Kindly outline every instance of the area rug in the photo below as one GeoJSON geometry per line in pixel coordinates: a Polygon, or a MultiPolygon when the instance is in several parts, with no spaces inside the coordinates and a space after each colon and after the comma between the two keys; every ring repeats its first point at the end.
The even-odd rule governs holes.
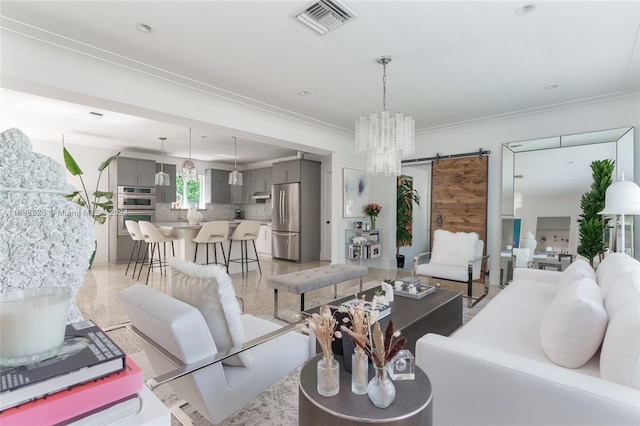
{"type": "MultiPolygon", "coordinates": [[[[301,366],[277,382],[249,403],[241,410],[226,419],[220,425],[265,426],[298,426],[298,379],[301,366]]],[[[167,406],[171,406],[181,400],[167,384],[158,388],[154,392],[167,406]]],[[[151,378],[151,367],[143,352],[138,352],[130,355],[145,373],[145,380],[151,378]]],[[[485,298],[472,308],[467,308],[466,301],[463,305],[463,324],[467,322],[487,304],[489,299],[485,298]]],[[[188,405],[182,409],[192,420],[196,426],[208,426],[212,425],[204,417],[188,405]]],[[[181,424],[173,417],[171,417],[172,426],[178,426],[181,424]]],[[[309,306],[313,306],[314,301],[310,300],[309,306]]]]}

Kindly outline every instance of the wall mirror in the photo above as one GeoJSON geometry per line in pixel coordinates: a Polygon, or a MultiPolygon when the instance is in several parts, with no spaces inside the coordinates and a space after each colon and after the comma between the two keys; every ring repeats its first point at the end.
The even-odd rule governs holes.
{"type": "MultiPolygon", "coordinates": [[[[553,254],[560,252],[576,255],[579,242],[578,217],[581,213],[580,202],[582,194],[590,190],[592,179],[590,163],[595,160],[608,159],[615,160],[614,182],[624,175],[625,180],[634,180],[634,129],[630,127],[508,143],[503,145],[502,208],[501,285],[511,278],[511,253],[508,248],[519,246],[523,237],[529,233],[534,235],[537,243],[535,251],[534,267],[538,267],[535,261],[548,257],[548,250],[553,254]]],[[[626,241],[628,254],[634,255],[634,244],[633,237],[626,241]]],[[[627,235],[633,235],[633,216],[627,219],[627,235]]],[[[635,241],[635,253],[639,251],[635,241]]]]}

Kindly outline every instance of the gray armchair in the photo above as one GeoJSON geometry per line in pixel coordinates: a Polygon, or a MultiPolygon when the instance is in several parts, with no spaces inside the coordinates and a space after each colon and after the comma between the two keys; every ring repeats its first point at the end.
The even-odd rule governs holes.
{"type": "Polygon", "coordinates": [[[488,272],[489,255],[483,255],[484,243],[476,233],[453,233],[443,230],[436,230],[434,234],[433,252],[420,253],[414,257],[413,276],[424,276],[458,282],[467,283],[467,292],[468,306],[473,307],[488,294],[488,279],[484,283],[484,292],[478,297],[473,297],[473,282],[481,277],[482,271],[488,272]]]}

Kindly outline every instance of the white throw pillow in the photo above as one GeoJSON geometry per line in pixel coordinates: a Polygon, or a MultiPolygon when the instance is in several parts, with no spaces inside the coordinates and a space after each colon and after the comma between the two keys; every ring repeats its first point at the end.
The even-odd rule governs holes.
{"type": "Polygon", "coordinates": [[[607,380],[640,390],[640,307],[636,302],[636,306],[629,306],[610,319],[602,346],[600,357],[600,372],[603,379],[607,380]]]}
{"type": "Polygon", "coordinates": [[[474,258],[475,250],[475,245],[479,238],[477,233],[473,232],[471,233],[461,232],[453,233],[449,231],[439,229],[434,232],[433,248],[429,263],[449,265],[467,266],[469,261],[474,258]]]}
{"type": "Polygon", "coordinates": [[[571,273],[575,271],[581,272],[583,276],[590,278],[596,281],[596,273],[591,265],[586,260],[578,258],[571,263],[567,267],[563,272],[563,274],[568,272],[571,273]]]}
{"type": "Polygon", "coordinates": [[[607,314],[604,308],[600,289],[592,279],[583,278],[578,281],[558,289],[558,292],[543,314],[540,330],[540,337],[542,346],[546,354],[554,363],[569,368],[578,368],[587,362],[597,351],[603,340],[607,325],[607,314]]]}
{"type": "Polygon", "coordinates": [[[581,280],[581,279],[586,278],[590,279],[595,281],[595,273],[588,263],[583,261],[583,262],[587,264],[588,270],[580,266],[571,268],[569,267],[562,271],[561,275],[557,282],[558,289],[563,288],[581,280]]]}
{"type": "MultiPolygon", "coordinates": [[[[239,347],[245,342],[245,336],[241,318],[241,311],[233,287],[231,280],[224,268],[218,265],[200,265],[173,258],[168,262],[171,266],[170,286],[171,296],[197,308],[202,314],[218,349],[221,353],[234,347],[239,347]]],[[[249,366],[253,363],[251,357],[246,351],[224,360],[223,364],[238,366],[249,366]]]]}
{"type": "Polygon", "coordinates": [[[640,274],[626,273],[622,272],[617,276],[615,284],[609,289],[604,298],[604,305],[610,319],[614,318],[617,314],[624,310],[629,306],[634,306],[640,310],[640,274]]]}

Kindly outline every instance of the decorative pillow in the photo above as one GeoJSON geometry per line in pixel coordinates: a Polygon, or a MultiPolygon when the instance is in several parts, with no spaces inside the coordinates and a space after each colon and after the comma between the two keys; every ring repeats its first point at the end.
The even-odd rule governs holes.
{"type": "Polygon", "coordinates": [[[557,283],[558,289],[565,287],[584,278],[587,278],[595,281],[595,273],[588,263],[588,262],[579,259],[574,262],[562,272],[560,277],[557,283]],[[578,264],[577,266],[573,266],[574,263],[578,264]],[[582,263],[586,264],[586,268],[582,264],[582,263]]]}
{"type": "Polygon", "coordinates": [[[624,310],[629,306],[634,306],[640,310],[640,273],[634,274],[623,271],[616,277],[616,283],[609,289],[604,298],[604,305],[609,318],[612,319],[619,313],[624,310]]]}
{"type": "MultiPolygon", "coordinates": [[[[218,265],[200,265],[173,258],[168,262],[171,266],[170,288],[171,296],[195,307],[201,312],[205,320],[217,347],[220,352],[241,346],[245,340],[245,336],[241,318],[241,311],[237,301],[231,280],[224,268],[218,265]]],[[[238,366],[249,366],[253,363],[246,351],[222,361],[224,364],[238,366]]]]}
{"type": "Polygon", "coordinates": [[[636,303],[635,306],[629,306],[617,314],[610,320],[602,346],[600,357],[600,372],[603,379],[607,380],[640,390],[640,307],[636,303]]]}
{"type": "Polygon", "coordinates": [[[559,288],[555,297],[544,312],[541,323],[540,336],[542,347],[549,358],[556,364],[569,368],[578,368],[587,362],[597,351],[603,340],[607,325],[607,315],[604,308],[600,289],[592,279],[583,278],[578,281],[559,288]]]}
{"type": "Polygon", "coordinates": [[[625,260],[628,256],[626,254],[619,252],[615,252],[607,255],[605,257],[599,265],[598,265],[596,273],[597,277],[597,281],[600,286],[602,280],[603,276],[618,268],[625,260]]]}
{"type": "Polygon", "coordinates": [[[461,232],[453,233],[449,231],[439,229],[434,232],[433,246],[430,263],[448,265],[467,266],[469,261],[474,258],[475,249],[475,245],[479,238],[476,232],[471,233],[461,232]]]}
{"type": "Polygon", "coordinates": [[[601,272],[602,266],[598,267],[598,283],[605,298],[612,289],[618,286],[618,283],[626,276],[640,276],[640,262],[637,260],[627,255],[623,255],[625,258],[616,257],[616,262],[609,262],[607,265],[606,271],[601,272]]]}

